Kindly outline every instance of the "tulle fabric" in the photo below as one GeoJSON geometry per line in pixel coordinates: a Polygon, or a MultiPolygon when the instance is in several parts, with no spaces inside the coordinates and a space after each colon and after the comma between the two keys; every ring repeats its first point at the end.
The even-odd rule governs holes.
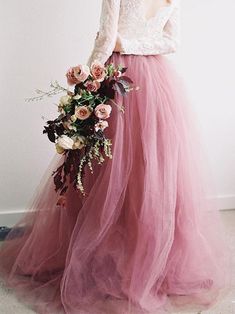
{"type": "Polygon", "coordinates": [[[106,63],[122,64],[128,67],[126,74],[141,88],[123,98],[117,94],[115,101],[125,105],[125,113],[120,112],[114,105],[106,133],[112,140],[113,160],[107,159],[103,165],[95,165],[93,174],[86,168],[85,185],[87,196],[83,197],[70,186],[64,203],[55,191],[51,174],[53,170],[63,162],[63,156],[56,154],[48,166],[32,198],[28,211],[12,229],[0,250],[0,273],[6,285],[13,288],[19,298],[39,313],[96,314],[116,314],[170,313],[175,310],[182,311],[207,309],[223,298],[230,289],[231,261],[230,251],[216,202],[209,196],[213,194],[213,182],[202,146],[193,111],[189,105],[181,81],[166,56],[156,55],[121,55],[114,51],[106,63]]]}

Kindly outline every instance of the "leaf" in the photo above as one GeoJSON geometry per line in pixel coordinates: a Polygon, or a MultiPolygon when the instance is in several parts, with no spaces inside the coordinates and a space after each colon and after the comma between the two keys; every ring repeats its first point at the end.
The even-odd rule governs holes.
{"type": "Polygon", "coordinates": [[[109,98],[113,98],[115,93],[114,94],[113,85],[115,84],[115,80],[111,80],[108,84],[102,86],[102,88],[100,88],[99,93],[100,91],[100,96],[103,97],[109,98]]]}
{"type": "Polygon", "coordinates": [[[120,71],[123,73],[125,73],[127,69],[127,67],[123,67],[120,71]]]}
{"type": "Polygon", "coordinates": [[[54,175],[54,183],[56,187],[57,192],[63,185],[61,171],[60,171],[58,172],[54,175]]]}
{"type": "Polygon", "coordinates": [[[121,76],[119,79],[119,81],[124,81],[129,83],[133,83],[133,82],[129,77],[125,76],[121,76]]]}
{"type": "Polygon", "coordinates": [[[113,87],[117,92],[123,96],[124,94],[125,96],[126,91],[122,84],[123,83],[117,82],[116,82],[113,87]]]}
{"type": "Polygon", "coordinates": [[[61,195],[65,194],[66,190],[67,192],[68,186],[64,186],[61,190],[60,195],[61,195]]]}
{"type": "Polygon", "coordinates": [[[54,131],[50,130],[47,132],[48,138],[51,142],[55,143],[56,138],[55,135],[54,131]]]}
{"type": "Polygon", "coordinates": [[[49,120],[45,123],[49,125],[54,124],[56,120],[49,120]]]}
{"type": "Polygon", "coordinates": [[[55,126],[55,130],[58,136],[60,136],[64,134],[64,127],[61,123],[60,125],[57,125],[55,126]]]}
{"type": "Polygon", "coordinates": [[[54,127],[52,126],[46,127],[48,126],[44,126],[43,134],[47,133],[48,139],[52,142],[54,143],[56,138],[55,135],[54,127]]]}

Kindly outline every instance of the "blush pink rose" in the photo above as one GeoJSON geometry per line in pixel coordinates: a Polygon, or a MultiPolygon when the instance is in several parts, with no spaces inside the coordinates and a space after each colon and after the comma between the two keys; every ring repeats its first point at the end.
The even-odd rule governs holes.
{"type": "Polygon", "coordinates": [[[78,119],[83,120],[87,119],[91,114],[91,112],[87,106],[80,106],[76,107],[74,115],[78,118],[78,119]]]}
{"type": "Polygon", "coordinates": [[[74,85],[85,81],[88,77],[90,74],[90,70],[88,66],[86,65],[79,65],[75,67],[71,67],[67,72],[66,75],[68,84],[70,85],[74,85]]]}
{"type": "Polygon", "coordinates": [[[113,75],[114,77],[118,77],[122,76],[122,72],[118,70],[116,71],[115,71],[113,75]]]}
{"type": "Polygon", "coordinates": [[[70,67],[72,68],[69,68],[66,74],[68,84],[70,85],[74,85],[78,83],[77,80],[77,79],[74,75],[74,68],[70,67]]]}
{"type": "Polygon", "coordinates": [[[101,83],[97,81],[87,80],[84,84],[84,85],[88,91],[95,92],[99,89],[101,84],[99,84],[101,83]]]}
{"type": "Polygon", "coordinates": [[[105,66],[100,62],[96,60],[92,62],[91,67],[91,71],[90,69],[91,74],[96,81],[101,82],[103,81],[107,73],[106,72],[105,66]]]}
{"type": "Polygon", "coordinates": [[[98,121],[95,125],[95,130],[96,132],[101,129],[102,131],[106,128],[108,127],[108,122],[103,120],[98,121]]]}
{"type": "Polygon", "coordinates": [[[98,105],[95,109],[95,114],[98,118],[103,119],[107,119],[110,115],[112,108],[110,105],[107,105],[102,103],[98,105]]]}

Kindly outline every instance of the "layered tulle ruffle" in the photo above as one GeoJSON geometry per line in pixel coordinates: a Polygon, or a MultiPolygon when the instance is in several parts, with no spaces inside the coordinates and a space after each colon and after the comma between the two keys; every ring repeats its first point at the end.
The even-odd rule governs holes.
{"type": "Polygon", "coordinates": [[[113,159],[105,161],[103,165],[95,165],[93,174],[86,168],[85,187],[88,195],[84,198],[70,186],[65,201],[60,201],[60,196],[55,192],[51,172],[64,161],[62,155],[55,155],[44,175],[33,197],[27,213],[13,228],[0,250],[0,273],[7,285],[13,288],[21,299],[29,304],[39,313],[98,314],[104,313],[111,314],[164,313],[168,311],[188,309],[198,310],[208,308],[223,297],[230,287],[230,255],[216,202],[208,196],[213,192],[212,181],[208,175],[208,170],[193,112],[189,106],[179,78],[175,73],[166,57],[154,55],[145,56],[135,55],[122,55],[114,52],[107,62],[121,63],[128,67],[126,74],[141,88],[129,94],[123,99],[118,95],[116,101],[125,105],[124,115],[114,105],[106,133],[112,140],[113,159]]]}

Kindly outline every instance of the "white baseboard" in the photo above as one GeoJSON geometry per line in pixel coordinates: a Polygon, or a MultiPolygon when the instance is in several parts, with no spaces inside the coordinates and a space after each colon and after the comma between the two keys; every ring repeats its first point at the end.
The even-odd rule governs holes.
{"type": "Polygon", "coordinates": [[[235,195],[220,195],[216,197],[219,207],[222,210],[231,210],[235,209],[235,195]]]}
{"type": "Polygon", "coordinates": [[[9,227],[13,226],[15,223],[19,221],[22,216],[26,211],[22,209],[23,210],[8,210],[0,211],[0,227],[4,226],[9,227]]]}
{"type": "MultiPolygon", "coordinates": [[[[26,211],[23,209],[19,209],[21,210],[0,210],[0,227],[5,226],[10,227],[14,225],[15,223],[19,221],[22,216],[26,211]]],[[[235,195],[218,195],[220,196],[216,197],[216,201],[219,206],[220,210],[231,210],[235,209],[235,195]]]]}

